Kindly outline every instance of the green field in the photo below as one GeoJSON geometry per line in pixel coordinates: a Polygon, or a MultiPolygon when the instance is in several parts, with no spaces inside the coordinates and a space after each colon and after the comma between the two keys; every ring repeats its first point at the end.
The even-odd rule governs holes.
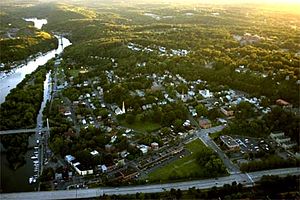
{"type": "Polygon", "coordinates": [[[74,77],[75,79],[77,77],[80,71],[81,70],[71,69],[73,70],[69,70],[70,75],[74,77]]]}
{"type": "Polygon", "coordinates": [[[223,132],[221,131],[219,132],[217,132],[210,134],[210,136],[213,140],[221,136],[222,134],[223,136],[223,132]]]}
{"type": "Polygon", "coordinates": [[[132,124],[129,124],[124,121],[120,123],[122,124],[121,125],[128,128],[132,129],[136,131],[145,132],[151,132],[156,130],[160,128],[161,126],[159,124],[150,122],[136,122],[132,124]]]}
{"type": "Polygon", "coordinates": [[[148,175],[148,178],[150,182],[156,182],[160,181],[164,182],[168,180],[175,179],[184,179],[201,178],[205,178],[209,176],[209,175],[205,173],[206,171],[205,166],[200,166],[197,162],[197,153],[204,150],[208,150],[208,148],[203,144],[201,140],[198,139],[193,141],[186,145],[186,147],[191,153],[190,155],[186,156],[175,161],[163,167],[162,167],[148,175]]]}

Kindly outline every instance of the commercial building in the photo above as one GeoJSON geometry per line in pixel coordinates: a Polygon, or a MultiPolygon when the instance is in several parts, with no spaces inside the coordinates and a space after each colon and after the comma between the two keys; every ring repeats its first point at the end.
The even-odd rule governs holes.
{"type": "Polygon", "coordinates": [[[221,136],[220,137],[221,141],[230,149],[232,150],[234,149],[238,149],[239,147],[239,145],[231,136],[223,135],[221,136]]]}

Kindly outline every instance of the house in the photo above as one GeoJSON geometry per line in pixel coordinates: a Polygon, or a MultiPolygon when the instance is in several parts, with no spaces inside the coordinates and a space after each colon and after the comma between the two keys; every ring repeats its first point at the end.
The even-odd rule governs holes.
{"type": "Polygon", "coordinates": [[[94,156],[95,156],[99,154],[100,153],[96,150],[93,151],[89,153],[94,156]]]}
{"type": "Polygon", "coordinates": [[[125,158],[131,153],[127,152],[127,150],[125,150],[121,152],[120,155],[122,158],[125,158]]]}
{"type": "Polygon", "coordinates": [[[107,168],[106,165],[101,165],[100,168],[101,172],[103,173],[107,172],[107,168]]]}
{"type": "Polygon", "coordinates": [[[210,120],[208,119],[200,119],[199,123],[200,127],[204,129],[211,128],[212,125],[210,120]]]}
{"type": "Polygon", "coordinates": [[[276,138],[284,136],[284,132],[273,132],[275,133],[271,133],[270,136],[271,138],[275,140],[276,138]]]}
{"type": "Polygon", "coordinates": [[[63,178],[62,173],[55,173],[55,180],[62,180],[63,178]]]}
{"type": "Polygon", "coordinates": [[[157,142],[153,142],[152,144],[151,142],[151,147],[153,150],[157,150],[159,148],[159,144],[157,142]]]}
{"type": "Polygon", "coordinates": [[[223,106],[225,107],[221,107],[220,110],[225,116],[229,117],[234,115],[234,111],[229,109],[230,108],[223,106]]]}
{"type": "Polygon", "coordinates": [[[71,114],[71,112],[70,111],[66,111],[65,113],[64,111],[64,116],[70,116],[71,114]]]}
{"type": "Polygon", "coordinates": [[[146,145],[142,145],[144,144],[136,146],[141,150],[143,154],[146,154],[148,151],[149,147],[146,145]]]}
{"type": "Polygon", "coordinates": [[[232,150],[233,149],[238,149],[239,147],[239,145],[231,136],[223,135],[221,136],[220,137],[221,141],[230,149],[232,150]]]}
{"type": "Polygon", "coordinates": [[[285,107],[292,107],[292,105],[288,102],[282,99],[277,99],[276,102],[277,105],[285,107]]]}
{"type": "Polygon", "coordinates": [[[218,121],[219,122],[226,125],[227,124],[227,120],[220,118],[217,119],[218,121]]]}
{"type": "Polygon", "coordinates": [[[203,96],[203,98],[209,98],[213,97],[213,95],[209,90],[205,89],[206,90],[199,90],[199,94],[203,96]]]}

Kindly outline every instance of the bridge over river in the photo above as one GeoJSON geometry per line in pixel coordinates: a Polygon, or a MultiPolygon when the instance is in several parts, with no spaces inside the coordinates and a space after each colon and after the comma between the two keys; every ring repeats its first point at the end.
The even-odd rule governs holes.
{"type": "Polygon", "coordinates": [[[42,128],[40,129],[35,128],[31,129],[26,129],[10,130],[4,130],[0,131],[0,135],[16,134],[25,133],[23,134],[28,134],[38,132],[44,132],[48,131],[48,128],[42,128]]]}

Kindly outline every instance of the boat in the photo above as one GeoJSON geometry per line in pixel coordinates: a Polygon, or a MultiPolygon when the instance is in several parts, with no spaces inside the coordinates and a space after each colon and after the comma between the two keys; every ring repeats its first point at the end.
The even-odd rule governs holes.
{"type": "Polygon", "coordinates": [[[35,156],[31,156],[31,159],[34,160],[39,159],[35,156]]]}
{"type": "Polygon", "coordinates": [[[33,177],[30,177],[29,179],[29,183],[30,185],[33,181],[33,177]]]}

